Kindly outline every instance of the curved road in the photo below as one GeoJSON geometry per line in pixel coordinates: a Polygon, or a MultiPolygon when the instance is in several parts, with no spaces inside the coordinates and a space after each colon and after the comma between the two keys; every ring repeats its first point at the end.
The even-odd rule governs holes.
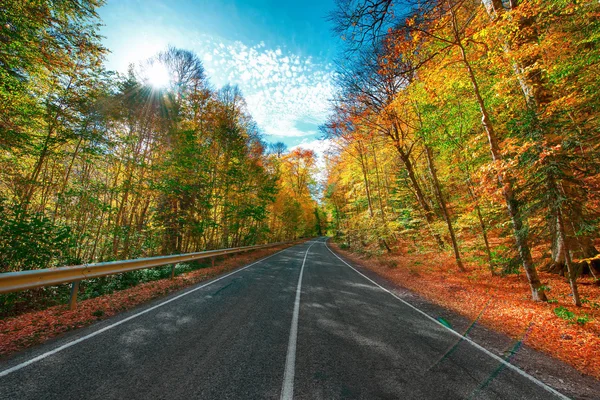
{"type": "Polygon", "coordinates": [[[453,332],[378,285],[331,252],[321,238],[292,247],[224,276],[65,336],[58,340],[38,347],[0,365],[0,399],[357,399],[565,399],[562,395],[466,339],[462,340],[453,332]]]}

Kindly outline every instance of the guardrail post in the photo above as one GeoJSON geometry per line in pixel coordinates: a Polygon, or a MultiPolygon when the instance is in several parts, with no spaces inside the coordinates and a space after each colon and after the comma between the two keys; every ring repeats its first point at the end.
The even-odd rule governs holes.
{"type": "Polygon", "coordinates": [[[69,307],[70,310],[75,310],[77,306],[77,299],[79,288],[80,281],[73,281],[71,285],[71,291],[69,307]]]}
{"type": "Polygon", "coordinates": [[[175,272],[176,264],[173,264],[172,267],[171,271],[171,275],[170,279],[173,280],[175,276],[175,272]]]}
{"type": "Polygon", "coordinates": [[[211,265],[214,269],[215,263],[215,257],[211,257],[211,265]]]}

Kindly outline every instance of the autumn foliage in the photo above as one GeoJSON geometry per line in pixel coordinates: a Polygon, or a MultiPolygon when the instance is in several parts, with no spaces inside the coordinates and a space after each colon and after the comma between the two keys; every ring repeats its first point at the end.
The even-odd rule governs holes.
{"type": "Polygon", "coordinates": [[[334,15],[348,45],[345,62],[341,64],[334,112],[324,129],[337,145],[328,162],[329,181],[325,196],[337,234],[349,246],[361,248],[376,242],[389,253],[401,237],[453,251],[457,271],[463,271],[474,250],[484,250],[480,262],[487,264],[491,274],[516,272],[520,265],[528,278],[532,299],[546,301],[548,296],[538,276],[539,267],[567,277],[576,306],[581,304],[576,281],[584,273],[600,279],[600,261],[594,241],[598,238],[599,149],[597,117],[598,95],[598,3],[593,1],[546,2],[537,0],[512,2],[466,0],[411,2],[382,1],[339,5],[347,8],[334,15]],[[492,247],[490,235],[512,239],[492,247]],[[541,259],[534,259],[533,248],[543,244],[541,259]],[[472,246],[464,240],[474,235],[480,239],[472,246]]]}
{"type": "MultiPolygon", "coordinates": [[[[316,203],[311,194],[314,153],[278,146],[277,152],[269,148],[248,109],[242,92],[235,86],[213,87],[199,57],[191,51],[171,47],[130,66],[126,74],[108,70],[104,63],[108,50],[102,45],[97,10],[104,1],[90,0],[71,2],[7,0],[0,5],[0,273],[191,252],[289,240],[316,234],[316,203]],[[159,86],[152,79],[157,70],[167,76],[159,86]]],[[[3,316],[44,303],[64,301],[69,289],[60,287],[0,296],[3,316]]],[[[82,283],[85,295],[96,296],[146,280],[153,272],[138,272],[82,283]]]]}
{"type": "Polygon", "coordinates": [[[598,376],[597,309],[590,309],[590,301],[597,305],[600,279],[599,233],[600,201],[600,135],[598,122],[600,71],[600,3],[591,0],[555,1],[443,0],[409,1],[378,0],[349,2],[341,1],[332,16],[346,49],[339,65],[335,109],[323,129],[336,146],[327,161],[328,180],[324,196],[333,233],[341,247],[384,259],[414,251],[410,257],[403,256],[400,269],[376,268],[379,272],[470,316],[476,316],[491,297],[497,299],[483,318],[486,323],[516,336],[531,321],[535,324],[528,343],[571,362],[581,370],[598,376]],[[531,304],[523,300],[529,298],[546,304],[531,304]],[[433,267],[431,259],[439,261],[440,267],[433,267]],[[569,351],[558,350],[568,344],[569,351]]]}

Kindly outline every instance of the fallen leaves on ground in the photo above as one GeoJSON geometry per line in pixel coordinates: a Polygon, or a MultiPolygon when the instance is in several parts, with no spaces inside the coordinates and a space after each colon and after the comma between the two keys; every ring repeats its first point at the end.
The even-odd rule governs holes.
{"type": "Polygon", "coordinates": [[[104,319],[148,301],[200,282],[205,281],[278,251],[288,246],[280,246],[268,249],[258,250],[245,254],[240,254],[219,262],[216,266],[197,270],[177,276],[172,280],[166,279],[143,283],[131,288],[79,302],[76,310],[69,310],[67,305],[54,306],[45,310],[27,313],[0,321],[0,356],[4,357],[28,347],[45,341],[68,331],[86,326],[100,320],[104,319]]]}
{"type": "Polygon", "coordinates": [[[582,307],[574,307],[566,279],[557,275],[540,272],[540,278],[543,284],[548,287],[551,303],[534,302],[530,300],[530,291],[525,275],[491,276],[489,270],[479,265],[469,265],[466,273],[458,273],[451,255],[437,252],[374,257],[366,259],[333,245],[337,251],[358,264],[400,285],[420,294],[429,300],[474,320],[484,310],[479,321],[484,325],[519,339],[531,324],[531,329],[524,342],[531,347],[551,355],[571,365],[581,372],[600,379],[600,288],[594,284],[591,278],[578,279],[581,298],[586,300],[582,307]],[[563,319],[556,315],[555,311],[559,306],[574,314],[570,320],[563,319]],[[577,318],[583,319],[578,323],[577,318]]]}

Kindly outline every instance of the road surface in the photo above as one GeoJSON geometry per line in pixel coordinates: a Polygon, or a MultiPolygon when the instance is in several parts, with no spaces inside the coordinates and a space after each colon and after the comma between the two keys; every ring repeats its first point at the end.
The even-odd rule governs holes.
{"type": "Polygon", "coordinates": [[[366,399],[560,399],[565,397],[527,374],[509,365],[469,340],[461,338],[433,319],[376,284],[330,251],[323,237],[292,247],[224,276],[65,336],[58,340],[35,348],[0,365],[0,399],[366,399]]]}

